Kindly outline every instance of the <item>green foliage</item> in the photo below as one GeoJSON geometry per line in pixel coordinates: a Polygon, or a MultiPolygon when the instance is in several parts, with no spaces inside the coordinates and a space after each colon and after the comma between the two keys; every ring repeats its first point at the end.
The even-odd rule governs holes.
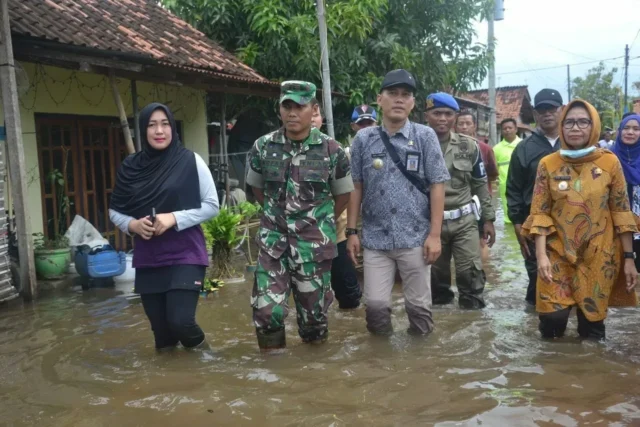
{"type": "Polygon", "coordinates": [[[219,210],[218,215],[212,219],[202,224],[202,226],[207,246],[212,252],[212,260],[211,265],[212,273],[217,277],[231,277],[233,270],[230,263],[232,251],[235,246],[240,241],[240,237],[237,232],[237,228],[242,220],[242,215],[224,207],[219,210]]]}
{"type": "MultiPolygon", "coordinates": [[[[436,90],[466,91],[483,81],[487,71],[488,59],[485,45],[473,43],[475,20],[484,16],[494,2],[487,0],[325,0],[332,89],[348,96],[335,100],[334,115],[337,135],[343,138],[349,133],[349,118],[354,104],[365,103],[374,105],[383,75],[394,68],[406,68],[414,74],[419,84],[418,105],[420,110],[426,94],[436,90]]],[[[190,23],[266,77],[280,81],[292,78],[313,81],[321,88],[321,57],[315,0],[161,0],[163,5],[190,23]]],[[[275,114],[274,100],[259,100],[266,119],[275,114]]]]}
{"type": "Polygon", "coordinates": [[[621,100],[622,90],[620,86],[613,83],[614,78],[617,68],[613,68],[608,72],[605,65],[602,61],[596,66],[590,69],[585,77],[578,77],[573,80],[572,85],[572,93],[575,98],[583,99],[594,105],[600,115],[603,127],[608,126],[614,128],[621,115],[621,111],[623,108],[621,100]]]}
{"type": "Polygon", "coordinates": [[[236,207],[231,208],[237,213],[239,213],[242,215],[243,221],[248,222],[253,219],[258,218],[262,213],[262,207],[257,203],[253,203],[245,201],[241,203],[236,207]]]}
{"type": "Polygon", "coordinates": [[[46,238],[43,233],[33,233],[34,245],[34,250],[50,250],[65,249],[69,248],[69,242],[67,238],[63,235],[58,235],[53,238],[46,238]]]}
{"type": "Polygon", "coordinates": [[[214,292],[218,291],[220,288],[224,287],[224,281],[218,279],[214,279],[206,278],[203,283],[201,288],[201,292],[208,292],[206,293],[214,292]]]}
{"type": "Polygon", "coordinates": [[[242,222],[247,222],[254,218],[258,217],[262,212],[262,208],[258,203],[243,202],[237,206],[221,208],[217,216],[201,225],[203,230],[207,247],[212,253],[211,269],[214,277],[231,277],[234,271],[231,265],[231,258],[233,249],[241,242],[242,236],[239,232],[239,227],[242,222]]]}
{"type": "Polygon", "coordinates": [[[64,173],[57,169],[53,169],[46,177],[47,180],[51,181],[51,186],[54,190],[57,207],[57,216],[48,220],[54,222],[54,234],[51,238],[55,240],[60,236],[65,234],[67,227],[67,218],[70,205],[70,201],[66,193],[65,184],[65,179],[63,174],[64,173]]]}

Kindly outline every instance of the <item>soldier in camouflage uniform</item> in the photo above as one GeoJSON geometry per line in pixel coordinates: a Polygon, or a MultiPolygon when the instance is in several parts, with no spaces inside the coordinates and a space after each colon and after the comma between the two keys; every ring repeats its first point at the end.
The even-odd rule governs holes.
{"type": "Polygon", "coordinates": [[[252,296],[253,317],[261,350],[282,348],[286,346],[284,324],[288,311],[288,299],[292,290],[296,306],[299,333],[304,342],[322,341],[328,336],[327,311],[334,298],[331,289],[331,264],[336,255],[336,218],[346,208],[353,186],[349,161],[341,145],[311,125],[312,116],[319,105],[311,103],[315,96],[316,86],[309,82],[289,81],[281,83],[280,113],[284,126],[279,130],[264,136],[257,140],[250,154],[247,183],[253,187],[253,193],[265,209],[256,241],[260,249],[252,296]]]}
{"type": "Polygon", "coordinates": [[[485,307],[483,292],[486,279],[479,250],[479,238],[477,224],[477,219],[483,220],[483,237],[490,248],[495,240],[495,214],[487,184],[487,178],[479,147],[473,138],[452,132],[459,109],[457,102],[451,95],[444,93],[436,93],[428,96],[426,117],[429,124],[436,132],[451,179],[445,186],[445,210],[441,236],[442,246],[442,253],[434,266],[432,277],[432,298],[434,304],[447,304],[453,302],[454,294],[451,290],[451,257],[455,258],[456,283],[459,293],[458,303],[461,308],[474,309],[485,307]],[[478,212],[472,197],[477,195],[481,206],[480,218],[475,217],[478,212]]]}

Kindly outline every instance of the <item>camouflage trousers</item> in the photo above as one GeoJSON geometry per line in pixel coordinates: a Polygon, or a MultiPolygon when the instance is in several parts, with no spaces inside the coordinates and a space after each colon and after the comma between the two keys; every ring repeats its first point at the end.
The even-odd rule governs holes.
{"type": "Polygon", "coordinates": [[[292,290],[296,307],[298,328],[300,337],[306,342],[310,342],[324,339],[328,332],[327,312],[334,298],[331,288],[331,274],[332,260],[304,263],[295,263],[291,257],[285,253],[278,259],[273,258],[264,251],[260,251],[255,276],[251,302],[253,310],[253,318],[257,331],[260,348],[285,346],[284,323],[289,311],[288,301],[292,290]]]}

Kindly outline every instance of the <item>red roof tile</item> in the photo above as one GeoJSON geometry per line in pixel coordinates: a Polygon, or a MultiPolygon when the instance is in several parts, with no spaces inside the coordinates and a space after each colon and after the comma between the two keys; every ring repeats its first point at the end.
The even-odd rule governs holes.
{"type": "MultiPolygon", "coordinates": [[[[511,86],[496,89],[496,118],[498,123],[502,120],[508,118],[515,118],[520,124],[524,118],[525,122],[533,119],[530,117],[531,103],[531,99],[528,90],[528,86],[511,86]]],[[[489,99],[488,90],[484,89],[459,94],[463,97],[470,99],[485,105],[489,105],[489,99]]]]}
{"type": "Polygon", "coordinates": [[[148,0],[9,0],[9,9],[12,33],[70,45],[90,47],[101,50],[137,54],[155,59],[159,64],[216,75],[220,77],[265,83],[271,83],[190,25],[173,15],[153,1],[148,0]]]}

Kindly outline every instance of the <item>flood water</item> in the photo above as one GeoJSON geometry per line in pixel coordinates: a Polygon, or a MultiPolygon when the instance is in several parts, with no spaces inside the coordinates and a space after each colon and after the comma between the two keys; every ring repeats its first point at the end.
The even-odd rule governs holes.
{"type": "Polygon", "coordinates": [[[525,426],[640,425],[640,311],[636,309],[612,309],[607,322],[608,341],[603,344],[578,341],[574,317],[564,339],[546,343],[539,338],[536,315],[524,305],[526,275],[511,227],[504,228],[498,219],[498,239],[488,264],[487,307],[484,311],[462,311],[453,306],[435,309],[436,331],[426,339],[409,336],[400,288],[393,291],[395,334],[390,338],[372,337],[365,328],[364,308],[346,312],[331,307],[329,341],[322,345],[303,345],[297,337],[294,314],[288,320],[288,349],[281,355],[262,356],[257,349],[249,304],[251,282],[226,286],[220,293],[200,302],[197,320],[206,333],[213,350],[156,355],[150,329],[138,297],[131,294],[132,285],[119,286],[116,290],[69,291],[43,298],[35,304],[16,304],[0,308],[0,426],[199,426],[203,425],[310,426],[429,426],[525,426]]]}

